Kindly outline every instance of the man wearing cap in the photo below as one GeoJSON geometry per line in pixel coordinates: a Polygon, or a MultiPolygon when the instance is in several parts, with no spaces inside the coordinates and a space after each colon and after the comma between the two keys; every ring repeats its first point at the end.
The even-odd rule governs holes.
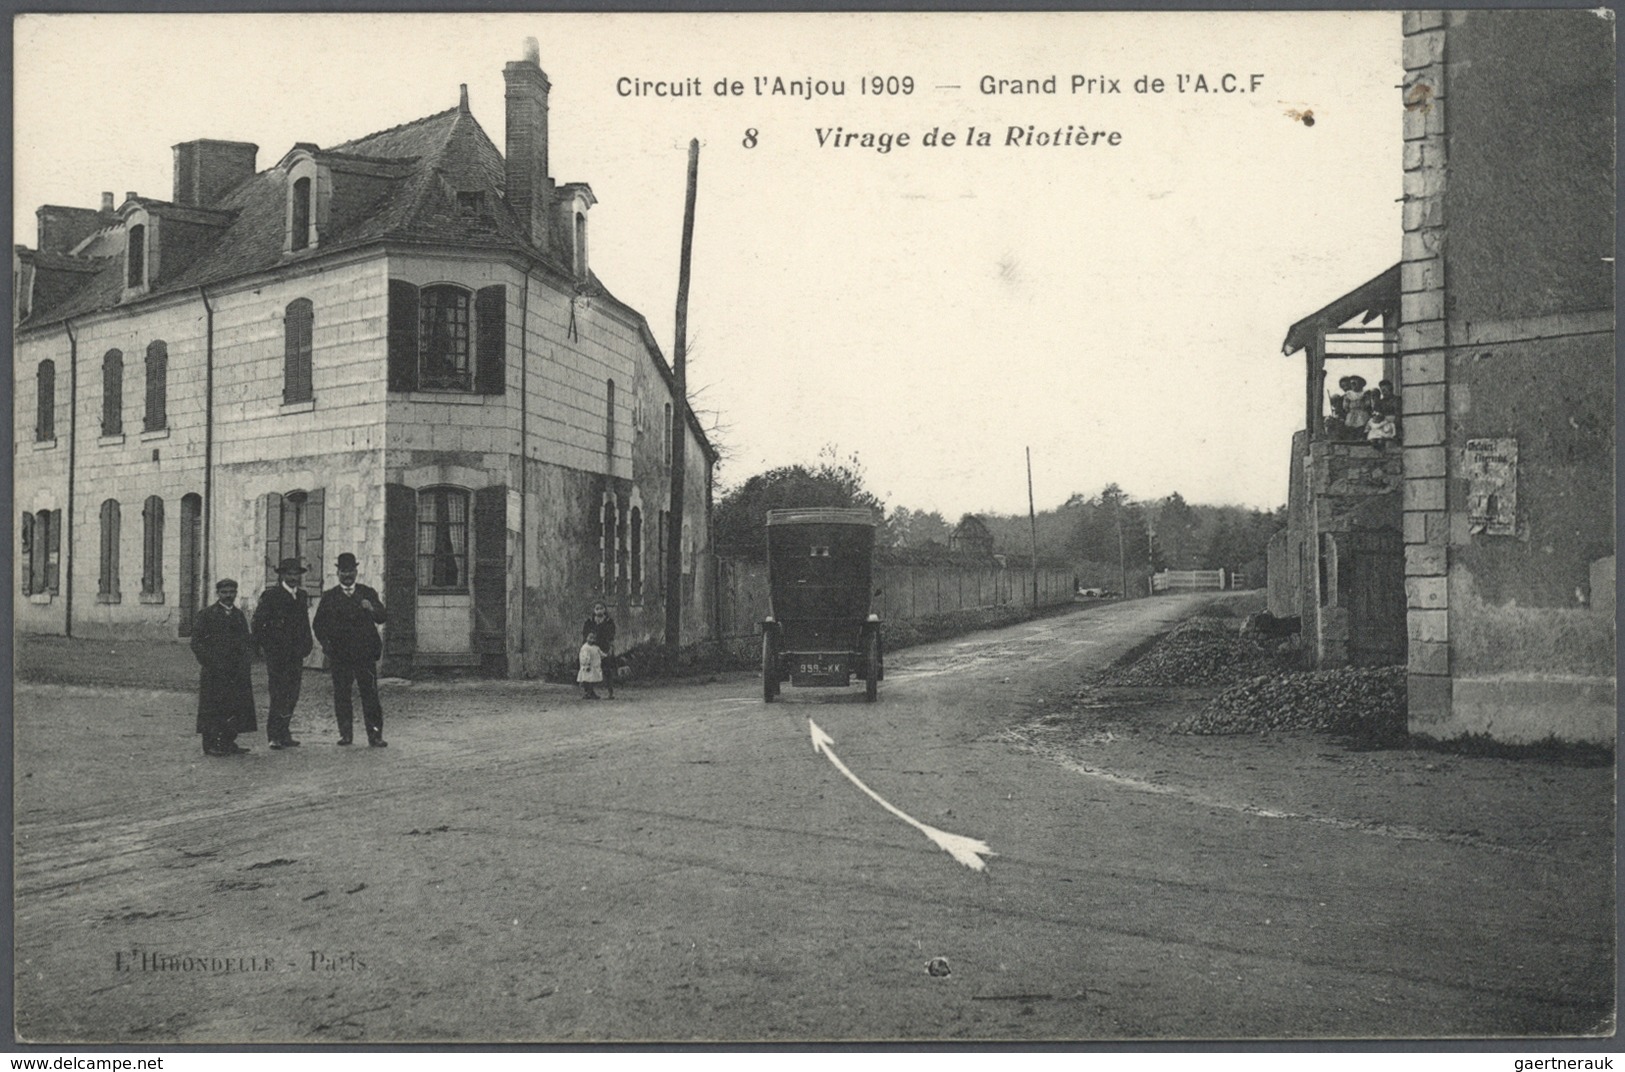
{"type": "Polygon", "coordinates": [[[387,621],[384,606],[375,589],[357,583],[358,566],[356,556],[347,552],[339,555],[336,564],[339,584],[323,592],[314,620],[314,633],[327,656],[332,677],[335,714],[339,731],[338,745],[351,745],[353,728],[352,685],[359,691],[369,746],[386,747],[382,732],[382,712],[377,689],[376,664],[382,652],[377,626],[387,621]]]}
{"type": "Polygon", "coordinates": [[[299,698],[303,663],[314,647],[308,608],[308,597],[301,587],[301,577],[307,571],[298,558],[284,558],[277,567],[278,583],[263,592],[253,617],[253,636],[267,663],[269,703],[267,729],[270,746],[273,750],[299,746],[291,735],[291,719],[299,698]]]}
{"type": "Polygon", "coordinates": [[[253,644],[247,619],[235,603],[239,586],[234,579],[222,579],[216,583],[217,602],[198,613],[194,621],[190,646],[201,667],[196,732],[202,735],[205,756],[233,756],[251,751],[234,743],[237,734],[258,729],[251,673],[253,644]]]}

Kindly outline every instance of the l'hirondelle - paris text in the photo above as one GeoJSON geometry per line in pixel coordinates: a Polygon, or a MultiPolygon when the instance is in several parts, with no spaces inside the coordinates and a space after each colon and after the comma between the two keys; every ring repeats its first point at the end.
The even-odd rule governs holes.
{"type": "MultiPolygon", "coordinates": [[[[921,147],[990,147],[996,144],[1008,147],[1057,147],[1120,146],[1123,137],[1120,131],[1093,130],[1081,125],[1069,125],[1052,129],[1040,129],[1032,125],[1013,125],[1006,127],[1001,140],[995,142],[995,133],[971,127],[962,134],[935,127],[918,140],[921,147]]],[[[909,132],[848,131],[839,126],[832,128],[814,128],[821,148],[840,148],[853,147],[872,150],[882,154],[910,146],[914,140],[909,132]]]]}

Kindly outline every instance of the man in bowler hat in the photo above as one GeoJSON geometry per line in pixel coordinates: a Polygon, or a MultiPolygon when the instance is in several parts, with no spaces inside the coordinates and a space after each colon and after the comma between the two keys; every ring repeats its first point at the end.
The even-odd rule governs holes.
{"type": "Polygon", "coordinates": [[[231,756],[251,751],[235,743],[236,734],[258,729],[251,673],[253,645],[247,619],[235,603],[239,586],[234,579],[221,579],[216,584],[217,602],[198,613],[194,621],[190,646],[201,667],[196,728],[203,739],[203,754],[210,756],[231,756]]]}
{"type": "Polygon", "coordinates": [[[335,565],[340,583],[324,592],[315,616],[314,632],[329,660],[340,745],[351,745],[353,728],[352,685],[359,691],[369,746],[386,747],[382,731],[382,713],[377,688],[376,664],[382,652],[377,626],[386,622],[385,608],[375,589],[357,582],[358,566],[356,556],[347,552],[339,555],[335,565]]]}
{"type": "Polygon", "coordinates": [[[253,617],[253,636],[267,663],[269,703],[267,726],[269,746],[274,750],[299,746],[299,742],[291,737],[291,719],[299,698],[304,660],[314,648],[309,615],[309,600],[300,583],[306,570],[298,558],[284,558],[277,567],[278,583],[263,592],[253,617]]]}

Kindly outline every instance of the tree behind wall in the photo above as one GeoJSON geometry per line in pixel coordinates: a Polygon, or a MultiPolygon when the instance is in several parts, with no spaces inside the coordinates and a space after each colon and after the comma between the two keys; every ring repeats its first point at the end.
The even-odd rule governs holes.
{"type": "Polygon", "coordinates": [[[768,510],[815,507],[863,507],[873,511],[877,525],[885,522],[885,505],[864,487],[862,467],[855,455],[843,460],[827,447],[817,467],[796,465],[778,468],[752,477],[724,494],[713,510],[713,535],[721,554],[765,559],[766,552],[765,521],[768,510]]]}

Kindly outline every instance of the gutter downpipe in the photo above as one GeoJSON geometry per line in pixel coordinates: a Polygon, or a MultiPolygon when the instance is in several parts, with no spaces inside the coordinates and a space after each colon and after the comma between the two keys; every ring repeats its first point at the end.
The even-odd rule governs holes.
{"type": "Polygon", "coordinates": [[[206,315],[205,338],[205,420],[202,557],[198,592],[200,606],[209,605],[211,591],[213,488],[213,453],[214,417],[213,396],[214,368],[214,311],[205,287],[200,287],[199,291],[206,315]]]}
{"type": "Polygon", "coordinates": [[[67,554],[63,556],[59,553],[59,570],[66,590],[65,601],[65,636],[72,638],[74,579],[76,560],[73,549],[77,427],[77,338],[71,320],[63,320],[64,328],[70,343],[70,403],[67,500],[63,535],[58,539],[59,548],[66,548],[67,554]]]}
{"type": "Polygon", "coordinates": [[[529,381],[528,340],[528,301],[531,279],[531,265],[527,262],[524,269],[524,285],[522,293],[520,335],[521,380],[520,387],[521,420],[520,435],[520,493],[521,503],[519,623],[518,650],[521,657],[522,674],[527,652],[528,569],[529,549],[528,484],[528,403],[529,381]]]}

